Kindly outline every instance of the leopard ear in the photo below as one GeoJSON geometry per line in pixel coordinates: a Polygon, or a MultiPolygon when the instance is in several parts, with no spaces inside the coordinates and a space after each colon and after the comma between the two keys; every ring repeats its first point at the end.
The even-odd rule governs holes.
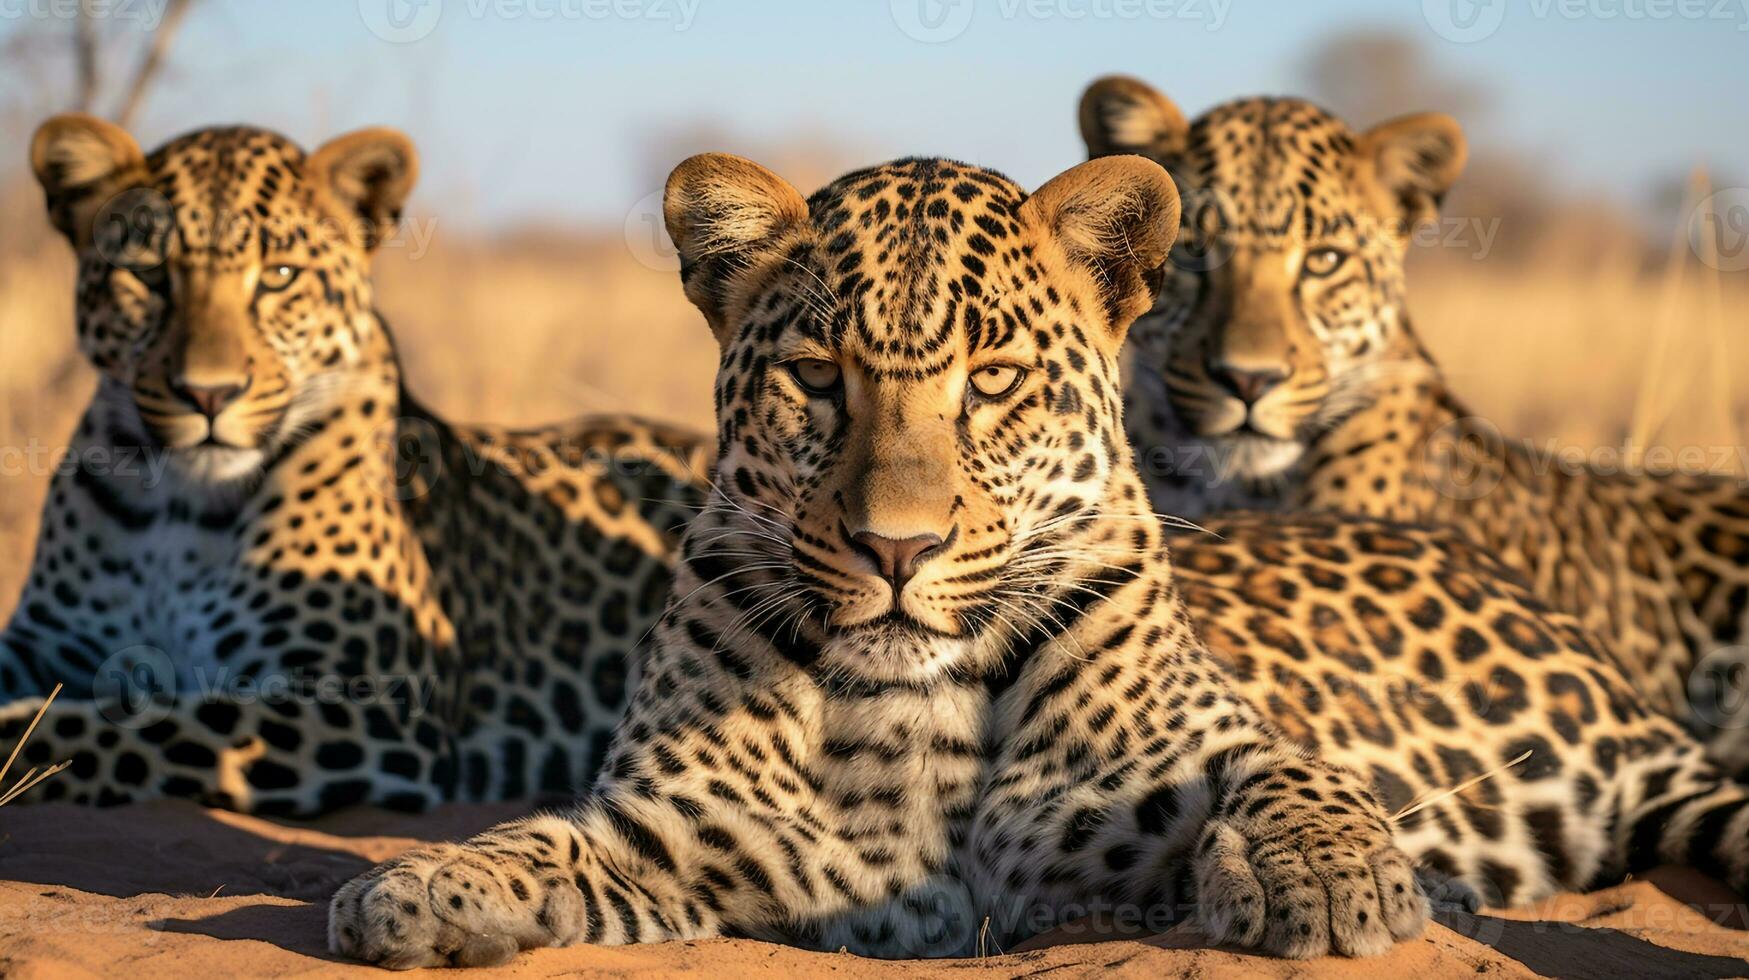
{"type": "Polygon", "coordinates": [[[38,128],[31,143],[30,160],[35,176],[44,189],[49,220],[76,247],[83,247],[91,242],[93,218],[104,203],[118,193],[147,179],[145,159],[136,141],[123,129],[96,117],[76,112],[52,117],[38,128]]]}
{"type": "Polygon", "coordinates": [[[687,296],[704,315],[720,344],[727,344],[737,277],[789,230],[804,223],[809,215],[806,201],[792,185],[760,165],[733,155],[712,153],[693,156],[677,166],[667,179],[664,196],[664,224],[680,255],[682,280],[687,296]]]}
{"type": "Polygon", "coordinates": [[[1022,215],[1047,227],[1070,260],[1090,272],[1104,302],[1112,329],[1120,338],[1135,318],[1151,308],[1162,285],[1167,256],[1179,230],[1180,199],[1172,178],[1160,165],[1138,155],[1101,157],[1068,170],[1043,186],[1021,206],[1022,215]]]}
{"type": "Polygon", "coordinates": [[[1383,207],[1396,214],[1406,234],[1422,223],[1436,220],[1443,197],[1461,173],[1467,158],[1467,144],[1460,125],[1452,117],[1438,113],[1422,113],[1387,121],[1360,136],[1356,149],[1362,160],[1370,164],[1383,207]]]}
{"type": "Polygon", "coordinates": [[[378,127],[351,132],[325,143],[306,158],[304,172],[336,218],[346,223],[349,235],[368,251],[393,236],[404,204],[418,178],[418,159],[413,143],[405,134],[390,128],[378,127]]]}
{"type": "Polygon", "coordinates": [[[1140,154],[1162,162],[1177,156],[1184,150],[1188,127],[1185,117],[1175,104],[1152,86],[1131,77],[1114,75],[1097,79],[1082,93],[1078,113],[1080,130],[1091,158],[1117,154],[1140,154]]]}

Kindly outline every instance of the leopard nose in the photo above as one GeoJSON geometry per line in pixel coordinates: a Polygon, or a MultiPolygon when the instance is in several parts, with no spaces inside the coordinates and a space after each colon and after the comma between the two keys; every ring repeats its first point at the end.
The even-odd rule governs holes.
{"type": "Polygon", "coordinates": [[[194,384],[178,379],[170,384],[171,390],[177,397],[194,406],[199,412],[210,420],[214,419],[244,394],[250,386],[252,379],[243,382],[211,385],[205,384],[194,384]]]}
{"type": "Polygon", "coordinates": [[[901,592],[905,585],[915,574],[918,567],[942,550],[943,538],[939,535],[931,533],[896,539],[863,530],[850,537],[858,550],[873,563],[879,572],[892,586],[895,597],[901,592]]]}
{"type": "Polygon", "coordinates": [[[1208,364],[1208,372],[1215,381],[1249,406],[1254,404],[1292,375],[1287,367],[1275,366],[1263,369],[1247,369],[1216,362],[1208,364]]]}

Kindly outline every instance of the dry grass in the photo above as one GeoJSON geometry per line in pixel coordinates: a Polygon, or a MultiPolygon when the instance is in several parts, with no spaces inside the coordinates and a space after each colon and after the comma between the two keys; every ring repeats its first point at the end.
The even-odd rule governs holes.
{"type": "Polygon", "coordinates": [[[42,767],[34,766],[24,773],[10,788],[6,788],[6,780],[11,768],[38,725],[64,686],[58,683],[38,708],[29,724],[0,768],[0,808],[16,799],[35,786],[69,767],[72,762],[66,761],[42,767]]]}
{"type": "Polygon", "coordinates": [[[585,412],[628,411],[703,426],[711,423],[711,381],[716,365],[716,345],[704,323],[682,294],[677,273],[640,264],[617,237],[592,240],[438,244],[417,260],[387,252],[377,265],[378,303],[396,332],[414,392],[453,418],[528,425],[585,412]]]}
{"type": "MultiPolygon", "coordinates": [[[[1459,250],[1429,250],[1412,264],[1414,322],[1470,402],[1509,433],[1536,434],[1578,446],[1621,445],[1635,426],[1666,445],[1738,446],[1749,397],[1749,339],[1741,330],[1749,284],[1723,282],[1683,250],[1678,266],[1646,260],[1643,245],[1622,239],[1603,240],[1576,226],[1573,235],[1551,234],[1534,253],[1477,260],[1459,250]]],[[[438,224],[428,251],[415,260],[410,249],[385,251],[378,264],[379,302],[400,340],[413,390],[452,418],[525,424],[587,412],[626,410],[708,426],[714,345],[698,315],[685,303],[675,273],[642,265],[615,231],[592,239],[550,237],[487,241],[456,240],[438,224]]],[[[91,374],[71,351],[72,262],[41,219],[34,186],[0,195],[0,302],[0,448],[63,442],[91,388],[91,374]]],[[[0,499],[0,616],[10,610],[25,571],[47,475],[7,473],[0,499]]]]}
{"type": "Polygon", "coordinates": [[[1749,337],[1742,328],[1749,303],[1749,275],[1722,275],[1683,247],[1653,260],[1636,240],[1554,234],[1531,254],[1510,259],[1475,261],[1449,255],[1418,256],[1411,268],[1411,308],[1416,326],[1466,402],[1508,434],[1557,441],[1564,447],[1701,447],[1740,466],[1745,422],[1749,410],[1749,337]]]}

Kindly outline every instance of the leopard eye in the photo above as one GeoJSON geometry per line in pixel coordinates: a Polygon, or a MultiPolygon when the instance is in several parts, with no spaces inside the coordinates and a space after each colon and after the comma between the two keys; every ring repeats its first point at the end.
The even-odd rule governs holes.
{"type": "Polygon", "coordinates": [[[814,358],[796,360],[790,364],[791,374],[805,391],[814,396],[825,396],[834,393],[841,384],[842,374],[838,365],[832,361],[814,358]]]}
{"type": "Polygon", "coordinates": [[[1320,278],[1330,276],[1343,266],[1348,257],[1346,252],[1333,248],[1319,248],[1309,252],[1303,261],[1302,270],[1305,275],[1320,278]]]}
{"type": "Polygon", "coordinates": [[[1010,365],[989,365],[973,372],[970,379],[971,386],[982,398],[995,399],[1008,395],[1018,388],[1026,372],[1018,366],[1010,365]]]}
{"type": "Polygon", "coordinates": [[[258,281],[258,290],[262,292],[277,292],[288,288],[298,277],[302,270],[300,267],[287,264],[267,265],[262,271],[258,281]]]}

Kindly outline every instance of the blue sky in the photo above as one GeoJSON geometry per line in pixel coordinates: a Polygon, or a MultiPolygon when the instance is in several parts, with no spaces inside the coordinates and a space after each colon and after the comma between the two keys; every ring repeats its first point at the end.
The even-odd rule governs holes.
{"type": "MultiPolygon", "coordinates": [[[[308,144],[353,126],[386,122],[410,131],[423,149],[425,198],[481,223],[617,221],[652,184],[649,134],[711,127],[730,151],[772,145],[803,136],[850,147],[869,159],[924,153],[956,156],[999,168],[1033,186],[1081,158],[1072,111],[1080,88],[1095,75],[1122,70],[1149,79],[1191,112],[1239,94],[1303,92],[1305,56],[1321,41],[1354,29],[1391,28],[1419,42],[1430,72],[1481,86],[1491,99],[1490,111],[1465,121],[1478,147],[1509,147],[1557,169],[1576,188],[1642,201],[1651,186],[1706,161],[1722,179],[1749,180],[1749,0],[905,0],[202,0],[172,52],[175,67],[136,128],[147,145],[199,124],[243,121],[275,127],[308,144]]],[[[62,25],[21,24],[15,12],[0,34],[28,27],[50,38],[62,25]]],[[[3,12],[52,0],[0,0],[3,12]]],[[[147,9],[159,0],[113,0],[147,9]]]]}

